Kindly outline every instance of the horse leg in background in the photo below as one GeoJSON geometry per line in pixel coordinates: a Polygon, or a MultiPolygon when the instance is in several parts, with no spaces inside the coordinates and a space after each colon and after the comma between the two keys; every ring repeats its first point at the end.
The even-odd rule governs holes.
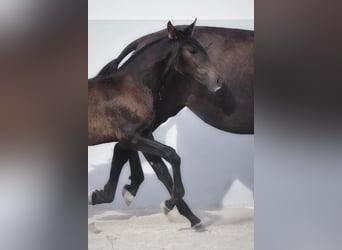
{"type": "MultiPolygon", "coordinates": [[[[167,167],[160,157],[148,154],[144,154],[145,157],[150,164],[156,174],[158,178],[165,186],[170,194],[172,194],[172,190],[173,184],[172,179],[167,167]]],[[[179,199],[177,203],[176,202],[176,206],[180,214],[186,217],[191,223],[191,227],[196,228],[200,226],[200,219],[194,215],[186,203],[183,199],[179,199]]],[[[166,214],[170,211],[165,202],[165,208],[163,208],[165,214],[166,214]]]]}
{"type": "Polygon", "coordinates": [[[135,150],[140,151],[145,154],[149,154],[164,158],[166,160],[171,164],[173,172],[173,186],[171,192],[171,199],[164,202],[169,209],[173,209],[179,199],[181,199],[184,195],[184,188],[182,183],[180,169],[180,165],[181,159],[173,148],[158,142],[152,139],[145,138],[138,135],[135,135],[130,141],[126,141],[126,146],[130,148],[131,150],[135,150]]]}
{"type": "Polygon", "coordinates": [[[139,156],[137,151],[131,151],[131,153],[129,157],[129,163],[131,172],[131,176],[128,178],[132,181],[130,185],[128,184],[124,186],[122,191],[122,195],[127,206],[129,206],[130,205],[138,190],[141,184],[144,180],[144,176],[139,156]]]}
{"type": "Polygon", "coordinates": [[[111,203],[114,199],[117,186],[120,174],[122,169],[124,165],[128,160],[132,152],[133,151],[126,150],[124,149],[117,143],[114,148],[114,151],[111,166],[110,177],[103,190],[95,190],[92,194],[89,202],[93,205],[97,204],[106,203],[111,203]]]}

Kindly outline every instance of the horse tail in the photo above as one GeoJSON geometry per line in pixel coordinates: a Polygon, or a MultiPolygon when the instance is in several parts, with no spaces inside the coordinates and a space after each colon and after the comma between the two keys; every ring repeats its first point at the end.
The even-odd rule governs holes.
{"type": "Polygon", "coordinates": [[[116,59],[114,59],[105,65],[100,71],[97,75],[96,77],[99,77],[108,75],[117,71],[120,63],[127,55],[136,49],[139,43],[139,41],[141,38],[138,39],[130,43],[120,54],[116,59]]]}
{"type": "Polygon", "coordinates": [[[149,34],[141,37],[135,40],[125,47],[125,49],[121,52],[117,58],[111,61],[100,70],[96,77],[104,76],[108,75],[117,71],[119,66],[121,62],[127,55],[140,49],[149,43],[158,39],[166,35],[166,30],[161,30],[161,31],[149,34]]]}

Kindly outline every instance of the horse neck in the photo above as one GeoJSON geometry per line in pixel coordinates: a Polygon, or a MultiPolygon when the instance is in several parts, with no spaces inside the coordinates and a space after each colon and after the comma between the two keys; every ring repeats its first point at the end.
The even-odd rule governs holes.
{"type": "Polygon", "coordinates": [[[156,42],[148,45],[134,56],[130,62],[121,69],[122,74],[127,74],[131,76],[135,81],[148,87],[155,93],[159,92],[160,87],[161,87],[163,80],[167,73],[172,67],[174,57],[174,53],[175,46],[166,43],[170,43],[169,39],[163,39],[156,42]]]}
{"type": "Polygon", "coordinates": [[[199,93],[201,88],[200,84],[196,82],[192,79],[186,78],[178,73],[173,69],[168,72],[165,78],[161,87],[158,98],[156,119],[155,124],[157,128],[161,123],[165,122],[168,118],[175,115],[183,108],[188,104],[188,100],[191,95],[199,93]]]}

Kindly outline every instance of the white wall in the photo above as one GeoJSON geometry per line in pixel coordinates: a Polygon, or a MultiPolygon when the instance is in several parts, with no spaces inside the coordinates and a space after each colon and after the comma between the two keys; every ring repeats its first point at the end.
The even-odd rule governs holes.
{"type": "MultiPolygon", "coordinates": [[[[220,131],[204,123],[187,109],[183,109],[176,117],[170,119],[155,132],[155,138],[159,141],[174,147],[182,158],[182,176],[186,192],[185,199],[191,207],[210,208],[237,205],[253,205],[253,146],[254,136],[248,135],[238,135],[220,131]]],[[[137,20],[110,20],[105,21],[89,21],[88,55],[89,67],[88,76],[93,77],[107,62],[116,57],[129,42],[143,35],[165,28],[168,20],[141,21],[137,20]]],[[[114,144],[110,144],[88,147],[88,190],[102,188],[108,179],[111,160],[114,144]]],[[[145,181],[141,186],[136,198],[130,208],[157,208],[160,202],[169,198],[167,191],[157,179],[151,168],[142,156],[143,168],[145,175],[145,181]]],[[[247,29],[253,29],[253,20],[198,20],[198,25],[202,25],[226,27],[237,27],[247,29]]],[[[128,183],[129,167],[125,165],[119,181],[116,198],[112,204],[99,206],[109,206],[115,208],[126,208],[121,196],[121,188],[128,183]]],[[[174,24],[185,24],[190,23],[194,20],[172,20],[174,24]]]]}
{"type": "Polygon", "coordinates": [[[212,0],[208,1],[188,0],[146,0],[142,1],[132,0],[88,0],[88,19],[95,20],[113,19],[120,20],[139,20],[143,19],[154,20],[160,20],[165,18],[180,19],[186,19],[190,17],[196,17],[209,20],[216,19],[243,19],[254,20],[254,0],[212,0]]]}

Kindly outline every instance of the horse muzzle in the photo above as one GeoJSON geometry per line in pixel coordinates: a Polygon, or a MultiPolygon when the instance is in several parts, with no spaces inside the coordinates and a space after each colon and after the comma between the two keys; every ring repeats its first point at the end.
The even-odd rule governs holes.
{"type": "Polygon", "coordinates": [[[218,78],[216,82],[216,88],[215,86],[213,91],[215,92],[219,90],[223,85],[224,81],[221,77],[218,77],[218,78]]]}

